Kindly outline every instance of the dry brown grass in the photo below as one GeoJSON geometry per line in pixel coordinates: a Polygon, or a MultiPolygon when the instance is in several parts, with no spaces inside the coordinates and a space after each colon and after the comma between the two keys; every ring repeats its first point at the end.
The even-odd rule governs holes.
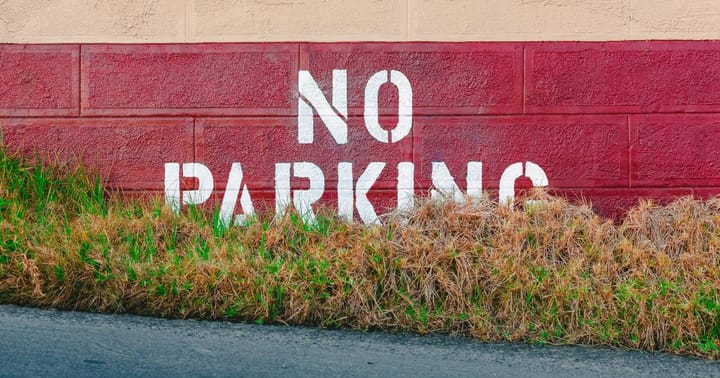
{"type": "Polygon", "coordinates": [[[411,214],[387,216],[382,227],[347,224],[325,211],[317,225],[304,225],[295,212],[276,219],[263,215],[243,227],[222,228],[212,216],[194,208],[178,217],[155,201],[128,203],[93,198],[75,205],[49,200],[42,208],[10,191],[7,173],[0,189],[0,303],[103,312],[128,312],[147,315],[399,330],[458,333],[482,340],[611,345],[718,358],[720,343],[720,198],[703,202],[684,197],[665,207],[642,202],[619,225],[597,216],[589,208],[538,192],[531,195],[542,201],[515,211],[487,200],[460,203],[424,201],[411,214]]]}

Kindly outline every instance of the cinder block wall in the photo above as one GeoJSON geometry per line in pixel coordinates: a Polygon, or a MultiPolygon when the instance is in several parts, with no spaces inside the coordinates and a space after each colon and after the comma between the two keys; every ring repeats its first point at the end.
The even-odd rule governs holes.
{"type": "MultiPolygon", "coordinates": [[[[0,70],[0,128],[7,148],[29,154],[38,151],[65,159],[81,157],[107,177],[111,187],[130,192],[163,192],[166,163],[200,162],[211,170],[217,199],[224,195],[232,163],[242,162],[243,177],[254,202],[272,204],[277,194],[276,163],[313,162],[324,174],[322,201],[335,205],[343,194],[338,188],[340,162],[352,162],[353,184],[373,161],[385,163],[366,196],[379,212],[397,205],[399,163],[412,163],[415,191],[420,195],[431,189],[433,162],[443,162],[463,190],[469,161],[482,162],[482,189],[497,191],[504,173],[512,164],[532,162],[543,168],[551,187],[568,196],[589,198],[603,214],[618,214],[644,196],[664,200],[685,194],[708,196],[720,193],[720,44],[712,39],[720,37],[720,6],[713,1],[674,1],[626,0],[595,2],[563,1],[288,1],[170,1],[11,0],[0,4],[0,70]],[[370,136],[366,127],[366,84],[374,73],[395,70],[404,73],[412,87],[413,124],[410,134],[395,143],[382,143],[370,136]],[[298,143],[298,71],[309,71],[330,102],[335,69],[346,70],[348,141],[338,145],[316,114],[313,144],[298,143]]],[[[397,93],[389,83],[381,88],[378,99],[379,123],[390,130],[398,121],[397,93]]],[[[308,188],[307,180],[296,174],[291,185],[299,190],[308,188]]],[[[182,189],[193,190],[194,180],[185,180],[182,189]]]]}

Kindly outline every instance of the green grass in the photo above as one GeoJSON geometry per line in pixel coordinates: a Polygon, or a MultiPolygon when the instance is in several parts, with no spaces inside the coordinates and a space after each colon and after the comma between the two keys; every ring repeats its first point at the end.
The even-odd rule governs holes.
{"type": "Polygon", "coordinates": [[[102,312],[125,312],[164,317],[194,318],[360,328],[456,333],[487,341],[515,341],[558,344],[600,344],[717,358],[720,354],[720,201],[683,198],[665,207],[643,202],[618,224],[595,215],[589,208],[536,192],[533,207],[514,211],[487,200],[463,203],[420,201],[414,211],[404,217],[389,215],[381,227],[345,223],[329,210],[318,209],[317,224],[305,224],[298,213],[289,212],[278,219],[267,213],[251,218],[244,227],[225,227],[214,210],[190,207],[177,216],[158,197],[124,201],[116,194],[106,193],[101,181],[80,167],[46,164],[9,155],[0,149],[0,303],[102,312]]]}

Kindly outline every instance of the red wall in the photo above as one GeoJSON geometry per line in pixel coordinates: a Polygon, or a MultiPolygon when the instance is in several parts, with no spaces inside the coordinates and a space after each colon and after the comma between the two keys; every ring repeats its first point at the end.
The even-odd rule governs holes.
{"type": "MultiPolygon", "coordinates": [[[[211,168],[218,193],[222,194],[232,162],[242,162],[244,177],[255,203],[274,199],[274,163],[311,161],[323,169],[326,180],[325,200],[333,203],[338,161],[353,162],[355,180],[371,161],[386,162],[387,166],[367,196],[380,210],[394,205],[398,161],[415,162],[416,192],[425,194],[431,185],[430,172],[432,161],[444,161],[463,189],[467,161],[483,161],[483,189],[496,189],[503,170],[514,162],[534,161],[544,169],[552,187],[569,196],[590,198],[598,210],[609,215],[620,213],[642,196],[664,200],[689,193],[705,197],[720,192],[720,43],[712,41],[673,42],[421,43],[284,43],[155,45],[0,45],[0,126],[8,149],[70,158],[80,156],[102,173],[114,189],[163,192],[164,163],[200,162],[211,168]],[[413,89],[413,125],[410,137],[385,145],[373,139],[363,125],[364,88],[369,76],[380,70],[399,70],[407,76],[413,89]],[[297,143],[298,70],[308,70],[330,99],[333,69],[347,69],[349,124],[348,144],[336,144],[319,118],[315,118],[315,143],[297,143]]],[[[397,120],[397,94],[390,85],[380,90],[380,112],[383,125],[391,128],[397,120]]],[[[192,189],[192,181],[186,181],[184,189],[192,189]]],[[[308,185],[300,180],[293,186],[308,185]]]]}

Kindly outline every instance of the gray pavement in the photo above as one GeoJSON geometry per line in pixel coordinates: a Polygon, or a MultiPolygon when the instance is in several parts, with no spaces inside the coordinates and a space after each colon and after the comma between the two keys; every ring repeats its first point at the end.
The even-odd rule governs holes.
{"type": "Polygon", "coordinates": [[[713,361],[655,353],[588,347],[484,343],[468,339],[441,335],[421,336],[417,335],[244,324],[221,322],[158,319],[128,315],[106,315],[33,309],[0,304],[0,376],[211,376],[366,377],[370,376],[393,377],[705,377],[720,376],[720,364],[713,361]]]}

